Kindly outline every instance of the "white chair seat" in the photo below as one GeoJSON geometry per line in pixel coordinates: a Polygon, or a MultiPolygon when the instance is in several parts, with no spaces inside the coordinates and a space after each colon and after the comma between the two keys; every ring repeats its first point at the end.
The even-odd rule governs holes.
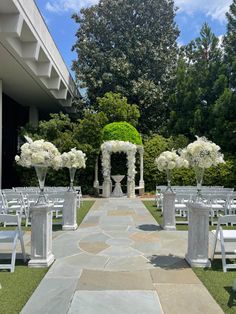
{"type": "Polygon", "coordinates": [[[17,224],[17,228],[16,229],[12,231],[6,230],[0,231],[0,244],[3,243],[10,243],[12,244],[11,263],[12,264],[0,264],[0,269],[10,269],[11,272],[14,272],[15,267],[16,251],[17,240],[19,239],[20,241],[23,259],[26,262],[25,248],[24,247],[23,237],[20,224],[21,218],[19,215],[1,214],[0,215],[0,222],[4,222],[10,223],[12,222],[17,224]]]}
{"type": "Polygon", "coordinates": [[[8,242],[14,239],[17,234],[17,232],[15,231],[0,231],[0,240],[1,242],[5,241],[8,242]]]}
{"type": "Polygon", "coordinates": [[[211,204],[211,207],[212,209],[223,210],[224,208],[222,205],[218,204],[211,204]]]}
{"type": "Polygon", "coordinates": [[[175,204],[175,208],[178,209],[187,209],[187,206],[184,204],[175,204]]]}
{"type": "Polygon", "coordinates": [[[212,231],[215,236],[213,250],[211,258],[213,261],[214,257],[216,248],[217,240],[221,241],[220,242],[221,250],[222,261],[223,271],[227,273],[227,269],[236,269],[236,264],[231,264],[227,263],[226,258],[226,254],[232,253],[232,252],[235,253],[235,246],[233,250],[230,250],[231,252],[226,252],[226,248],[225,243],[230,242],[234,242],[236,247],[236,230],[223,230],[222,225],[225,224],[232,223],[236,223],[236,215],[227,215],[219,217],[216,231],[212,231]]]}

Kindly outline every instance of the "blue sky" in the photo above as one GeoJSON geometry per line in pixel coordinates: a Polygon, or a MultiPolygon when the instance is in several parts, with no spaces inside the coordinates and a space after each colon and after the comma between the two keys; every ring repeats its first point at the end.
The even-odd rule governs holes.
{"type": "MultiPolygon", "coordinates": [[[[204,22],[207,22],[211,27],[214,33],[218,36],[220,36],[224,34],[226,30],[225,12],[228,11],[229,7],[233,0],[175,0],[175,3],[178,8],[176,19],[178,25],[181,33],[177,41],[181,44],[185,44],[199,35],[200,29],[204,22]]],[[[35,0],[41,12],[59,50],[69,69],[71,70],[72,60],[76,59],[76,54],[70,50],[76,39],[75,34],[78,26],[71,18],[72,12],[78,12],[82,6],[83,7],[98,3],[98,0],[35,0]]]]}

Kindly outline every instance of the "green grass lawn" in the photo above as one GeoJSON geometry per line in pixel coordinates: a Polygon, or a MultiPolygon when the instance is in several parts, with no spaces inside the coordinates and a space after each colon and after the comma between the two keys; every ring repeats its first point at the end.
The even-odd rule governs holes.
{"type": "MultiPolygon", "coordinates": [[[[21,260],[17,260],[16,263],[15,272],[11,273],[7,270],[0,271],[0,282],[1,286],[0,293],[0,314],[12,314],[19,313],[32,294],[39,284],[47,272],[49,268],[28,268],[21,260]]],[[[77,210],[77,224],[80,224],[91,207],[95,201],[83,201],[80,209],[77,210]]],[[[61,230],[61,225],[53,225],[53,230],[61,230]]],[[[30,227],[23,227],[24,230],[30,230],[30,227]]],[[[60,223],[61,219],[56,219],[56,222],[60,223]]],[[[14,227],[7,227],[7,229],[14,229],[14,227]]],[[[0,263],[5,263],[5,261],[0,260],[0,263]]],[[[1,227],[0,230],[5,230],[5,228],[1,227]]]]}
{"type": "MultiPolygon", "coordinates": [[[[156,205],[155,201],[151,200],[146,200],[148,201],[143,201],[144,204],[154,218],[160,226],[162,225],[163,221],[163,219],[161,209],[156,207],[156,205]]],[[[176,227],[177,230],[188,230],[188,226],[184,224],[177,224],[176,227]]]]}
{"type": "MultiPolygon", "coordinates": [[[[230,314],[236,313],[236,292],[233,292],[232,287],[233,282],[236,277],[236,272],[231,270],[227,271],[227,273],[223,273],[221,258],[213,261],[211,268],[193,268],[193,270],[202,282],[206,287],[216,301],[221,307],[225,313],[230,314]]],[[[154,201],[143,201],[144,204],[149,211],[157,222],[161,225],[162,223],[162,217],[161,210],[157,208],[154,201]]],[[[177,223],[176,228],[178,230],[188,230],[188,225],[178,225],[177,223]]],[[[210,226],[209,229],[216,229],[216,226],[210,226]]],[[[235,229],[235,226],[231,227],[230,226],[226,229],[235,229]]]]}
{"type": "Polygon", "coordinates": [[[221,307],[224,313],[231,314],[236,313],[236,292],[232,291],[232,286],[233,282],[236,277],[236,272],[232,270],[227,271],[227,273],[223,273],[221,260],[214,260],[211,268],[206,269],[198,268],[194,268],[193,270],[202,282],[206,287],[216,301],[221,307]]]}

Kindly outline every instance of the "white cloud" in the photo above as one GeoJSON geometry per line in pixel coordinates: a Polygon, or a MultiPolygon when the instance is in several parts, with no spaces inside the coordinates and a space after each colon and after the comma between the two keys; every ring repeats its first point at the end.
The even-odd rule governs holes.
{"type": "MultiPolygon", "coordinates": [[[[223,22],[225,19],[225,14],[229,9],[229,7],[233,0],[175,0],[175,3],[179,10],[178,12],[184,12],[189,15],[190,15],[196,12],[200,12],[209,16],[216,20],[223,22]]],[[[97,4],[100,0],[49,0],[46,4],[46,9],[51,12],[56,13],[61,13],[69,11],[74,11],[78,12],[82,7],[87,7],[91,5],[97,4]]]]}
{"type": "Polygon", "coordinates": [[[196,12],[201,12],[211,17],[216,20],[218,20],[222,23],[225,19],[225,14],[229,9],[229,7],[232,2],[232,0],[183,0],[175,0],[175,5],[179,8],[179,12],[184,12],[189,15],[190,15],[196,12]]]}
{"type": "Polygon", "coordinates": [[[83,7],[87,7],[98,3],[99,0],[51,0],[46,3],[46,9],[51,12],[54,13],[61,13],[69,11],[77,12],[83,7]]]}

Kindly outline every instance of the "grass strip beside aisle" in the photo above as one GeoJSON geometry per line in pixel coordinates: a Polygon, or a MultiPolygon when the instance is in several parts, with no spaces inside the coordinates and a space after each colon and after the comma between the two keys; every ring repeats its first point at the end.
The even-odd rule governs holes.
{"type": "MultiPolygon", "coordinates": [[[[43,278],[47,272],[49,268],[30,268],[20,260],[16,260],[15,272],[11,273],[6,270],[0,271],[0,283],[2,288],[0,290],[0,314],[18,314],[26,303],[43,278]]],[[[83,201],[81,208],[77,210],[77,224],[80,224],[91,207],[95,201],[83,201]]],[[[15,229],[15,227],[9,227],[6,229],[15,229]]],[[[0,227],[1,230],[7,230],[3,227],[0,227]]],[[[0,259],[0,263],[4,263],[7,261],[1,261],[0,259]]],[[[27,227],[27,230],[30,230],[30,227],[27,227]]]]}
{"type": "MultiPolygon", "coordinates": [[[[160,226],[162,225],[163,221],[163,219],[161,209],[156,207],[156,204],[154,200],[143,201],[143,203],[160,226]]],[[[188,230],[188,226],[185,224],[180,224],[176,225],[176,230],[188,230]]]]}
{"type": "Polygon", "coordinates": [[[221,307],[225,314],[236,314],[236,292],[233,291],[232,286],[233,282],[236,277],[236,271],[227,271],[225,274],[222,269],[222,264],[221,259],[212,261],[212,267],[203,269],[204,268],[193,268],[193,270],[205,286],[216,301],[221,307]]]}

